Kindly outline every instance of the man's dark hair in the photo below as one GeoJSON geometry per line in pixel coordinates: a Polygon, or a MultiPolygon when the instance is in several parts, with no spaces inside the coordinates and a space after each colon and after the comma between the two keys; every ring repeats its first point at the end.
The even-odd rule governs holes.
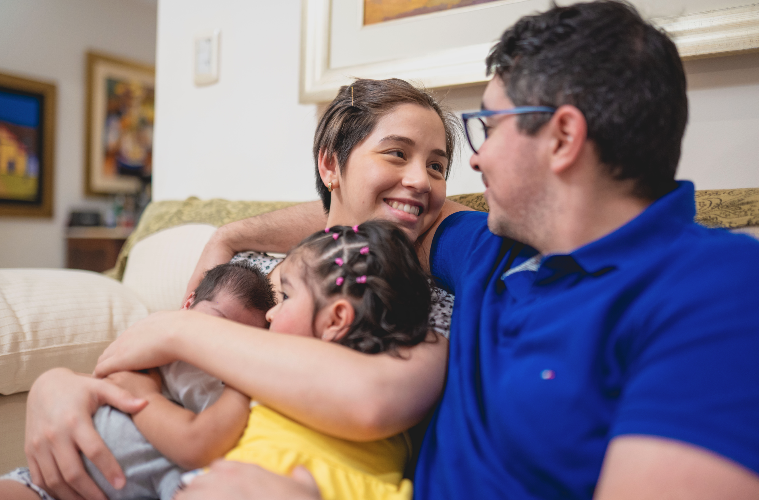
{"type": "Polygon", "coordinates": [[[316,298],[316,311],[320,310],[330,297],[341,296],[350,300],[354,308],[355,318],[348,332],[337,342],[358,351],[371,354],[385,352],[397,355],[397,348],[412,346],[424,341],[428,332],[428,318],[431,305],[431,294],[427,275],[422,268],[412,244],[404,232],[389,221],[371,220],[357,226],[334,226],[314,234],[295,247],[288,258],[300,258],[305,270],[305,277],[316,298]]]}
{"type": "Polygon", "coordinates": [[[253,309],[267,311],[276,304],[272,287],[267,277],[258,269],[243,262],[233,262],[219,265],[206,272],[205,276],[195,291],[193,306],[204,300],[213,300],[218,292],[224,290],[242,302],[246,309],[253,309]]]}
{"type": "MultiPolygon", "coordinates": [[[[560,106],[567,104],[577,107],[587,120],[588,138],[596,145],[600,160],[616,180],[632,179],[636,181],[635,196],[654,200],[675,188],[674,178],[681,151],[681,143],[688,117],[685,74],[676,47],[666,34],[643,20],[633,6],[619,1],[600,0],[563,7],[554,6],[545,13],[524,17],[504,33],[486,59],[488,74],[496,73],[506,85],[508,98],[517,106],[526,105],[560,106]]],[[[551,117],[545,113],[518,116],[519,128],[529,134],[535,134],[551,117]]]]}
{"type": "Polygon", "coordinates": [[[418,88],[403,80],[394,78],[384,80],[358,79],[351,85],[342,86],[334,100],[330,103],[320,120],[315,135],[313,145],[313,156],[315,164],[316,187],[326,213],[330,208],[330,195],[320,176],[318,168],[319,153],[322,151],[329,156],[336,155],[339,171],[343,174],[348,159],[353,149],[371,134],[379,120],[402,104],[415,104],[435,111],[444,125],[446,140],[446,155],[448,162],[444,175],[447,180],[450,171],[455,147],[456,136],[459,129],[458,120],[446,109],[426,90],[418,88]]]}

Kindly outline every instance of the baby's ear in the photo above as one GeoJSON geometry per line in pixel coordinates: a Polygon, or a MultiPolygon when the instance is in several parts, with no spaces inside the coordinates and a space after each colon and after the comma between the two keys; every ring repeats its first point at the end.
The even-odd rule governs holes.
{"type": "Polygon", "coordinates": [[[183,304],[181,308],[182,310],[186,310],[192,307],[193,304],[195,299],[195,292],[192,292],[188,297],[184,304],[183,304]]]}
{"type": "Polygon", "coordinates": [[[351,303],[345,299],[338,299],[326,306],[318,313],[317,322],[317,336],[323,340],[332,342],[337,341],[346,335],[355,318],[355,311],[351,303]]]}

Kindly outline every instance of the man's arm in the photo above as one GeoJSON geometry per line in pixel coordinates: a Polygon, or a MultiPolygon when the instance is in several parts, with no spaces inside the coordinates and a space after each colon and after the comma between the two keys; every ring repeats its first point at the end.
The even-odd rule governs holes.
{"type": "Polygon", "coordinates": [[[595,500],[621,500],[656,499],[679,500],[710,500],[715,499],[746,500],[759,498],[759,476],[738,464],[704,449],[678,441],[649,436],[625,435],[613,439],[608,448],[594,497],[595,500]]]}
{"type": "Polygon", "coordinates": [[[221,457],[234,446],[244,430],[249,412],[250,398],[227,386],[220,397],[215,403],[198,414],[173,403],[158,393],[146,397],[148,404],[144,409],[133,416],[133,420],[138,429],[155,448],[172,461],[185,469],[193,469],[206,466],[216,459],[221,457]]]}
{"type": "Polygon", "coordinates": [[[236,253],[249,250],[277,252],[286,252],[307,236],[325,227],[327,218],[320,201],[314,201],[300,204],[228,224],[218,228],[206,245],[187,286],[185,299],[196,289],[206,271],[220,264],[228,262],[236,253]]]}
{"type": "Polygon", "coordinates": [[[472,209],[464,205],[446,199],[443,205],[441,212],[432,225],[425,233],[421,235],[415,246],[421,263],[426,271],[430,272],[430,254],[431,248],[437,229],[445,218],[454,213],[462,211],[472,211],[472,209]]]}

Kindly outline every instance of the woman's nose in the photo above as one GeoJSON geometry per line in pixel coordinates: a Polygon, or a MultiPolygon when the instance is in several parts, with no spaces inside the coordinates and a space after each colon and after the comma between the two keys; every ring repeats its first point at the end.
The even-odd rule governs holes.
{"type": "Polygon", "coordinates": [[[429,192],[431,188],[426,164],[419,162],[413,162],[405,169],[402,183],[404,187],[408,187],[422,193],[429,192]]]}

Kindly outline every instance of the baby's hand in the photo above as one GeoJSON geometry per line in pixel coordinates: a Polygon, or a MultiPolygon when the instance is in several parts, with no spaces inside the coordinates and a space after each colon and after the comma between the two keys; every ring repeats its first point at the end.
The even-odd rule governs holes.
{"type": "Polygon", "coordinates": [[[160,372],[154,368],[146,371],[146,373],[127,371],[114,373],[108,376],[107,379],[129,392],[135,397],[140,398],[145,398],[151,394],[160,393],[161,389],[161,381],[160,372]]]}

